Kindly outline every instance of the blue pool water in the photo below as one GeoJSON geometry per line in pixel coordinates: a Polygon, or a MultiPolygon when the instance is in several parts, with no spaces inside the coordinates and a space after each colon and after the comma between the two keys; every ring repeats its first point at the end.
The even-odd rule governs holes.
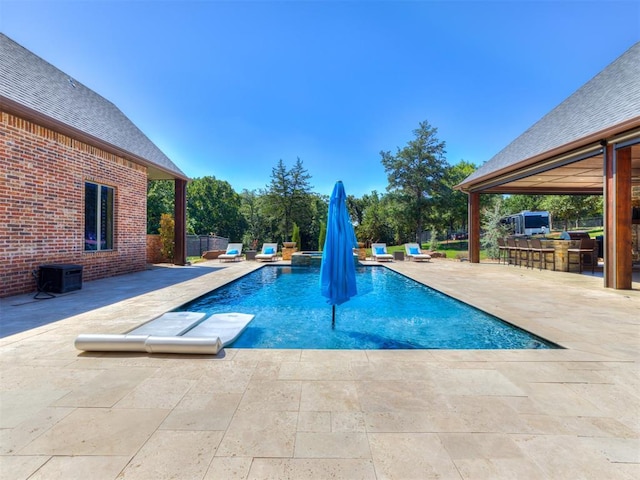
{"type": "Polygon", "coordinates": [[[468,305],[451,298],[383,267],[357,267],[358,295],[342,305],[336,307],[336,328],[331,328],[331,307],[320,294],[319,269],[307,267],[286,267],[266,266],[226,286],[211,292],[181,307],[182,311],[204,312],[208,314],[234,312],[254,314],[255,318],[231,346],[237,348],[379,349],[511,349],[556,348],[553,344],[547,342],[468,305]]]}

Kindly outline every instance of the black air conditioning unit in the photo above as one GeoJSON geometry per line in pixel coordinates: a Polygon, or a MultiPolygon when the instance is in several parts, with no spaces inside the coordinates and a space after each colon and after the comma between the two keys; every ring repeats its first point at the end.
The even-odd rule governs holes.
{"type": "Polygon", "coordinates": [[[64,293],[75,290],[80,290],[82,287],[82,276],[83,266],[71,264],[51,264],[49,265],[43,265],[39,267],[38,284],[38,290],[45,292],[64,293]]]}

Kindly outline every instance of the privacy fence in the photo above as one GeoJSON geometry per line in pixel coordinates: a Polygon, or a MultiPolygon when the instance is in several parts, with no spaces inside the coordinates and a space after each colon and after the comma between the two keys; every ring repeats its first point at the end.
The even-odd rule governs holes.
{"type": "MultiPolygon", "coordinates": [[[[214,250],[226,250],[229,240],[228,238],[211,235],[187,235],[187,257],[200,257],[204,252],[214,250]]],[[[161,242],[160,235],[147,235],[147,263],[164,263],[170,260],[165,258],[160,254],[161,246],[161,242]]]]}
{"type": "Polygon", "coordinates": [[[201,256],[204,252],[214,250],[226,250],[229,240],[228,238],[212,235],[201,236],[197,235],[187,235],[187,257],[197,256],[201,256]]]}

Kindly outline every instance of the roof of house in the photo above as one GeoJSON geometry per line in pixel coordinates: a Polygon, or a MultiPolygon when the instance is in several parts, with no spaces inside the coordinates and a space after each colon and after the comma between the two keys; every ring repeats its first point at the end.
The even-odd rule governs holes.
{"type": "Polygon", "coordinates": [[[187,179],[185,174],[136,126],[111,102],[15,42],[0,32],[0,104],[3,109],[23,115],[27,118],[64,133],[131,159],[148,167],[150,178],[176,178],[187,179]]]}
{"type": "Polygon", "coordinates": [[[606,139],[606,135],[617,134],[614,127],[620,126],[619,130],[632,128],[640,124],[640,42],[638,42],[617,59],[522,134],[463,181],[458,187],[464,188],[489,177],[496,172],[514,169],[519,165],[548,153],[561,151],[564,146],[568,150],[578,147],[581,140],[595,141],[598,135],[604,135],[599,139],[606,139]]]}

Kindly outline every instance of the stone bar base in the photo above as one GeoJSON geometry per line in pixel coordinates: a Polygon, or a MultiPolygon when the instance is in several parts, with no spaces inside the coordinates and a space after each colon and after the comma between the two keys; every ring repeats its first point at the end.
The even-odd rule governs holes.
{"type": "MultiPolygon", "coordinates": [[[[546,248],[554,248],[555,252],[554,254],[555,258],[555,267],[557,271],[564,271],[579,272],[579,264],[571,264],[568,270],[568,249],[573,248],[579,248],[580,244],[580,240],[541,240],[542,246],[546,248]]],[[[547,260],[546,269],[553,269],[553,264],[547,260]]],[[[534,268],[539,268],[539,265],[538,260],[533,264],[534,268]]],[[[583,269],[587,268],[591,269],[591,265],[584,265],[583,269]]],[[[573,262],[577,259],[574,253],[573,262]]]]}

